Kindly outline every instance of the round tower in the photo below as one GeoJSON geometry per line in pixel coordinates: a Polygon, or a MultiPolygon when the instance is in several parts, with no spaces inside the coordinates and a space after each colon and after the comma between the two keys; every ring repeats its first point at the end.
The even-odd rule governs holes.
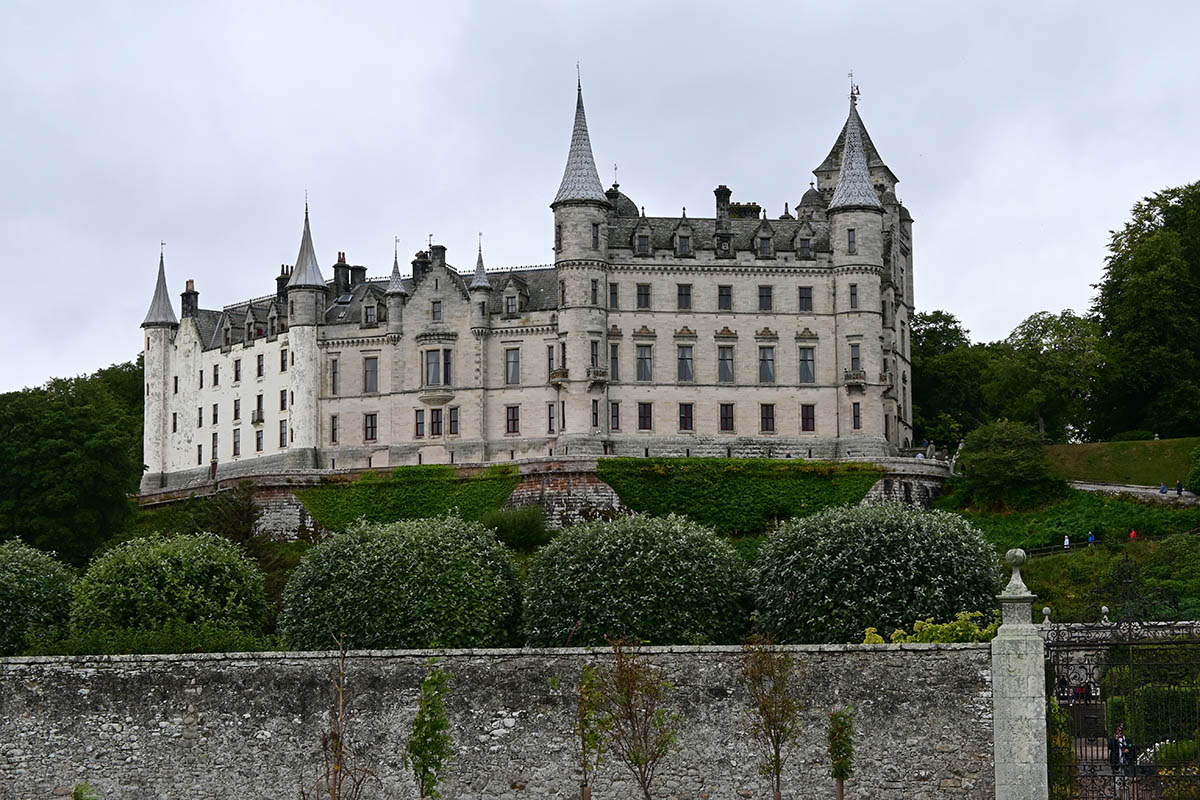
{"type": "Polygon", "coordinates": [[[290,349],[289,380],[294,399],[290,405],[288,418],[289,438],[286,465],[290,468],[318,468],[317,449],[319,442],[319,407],[321,364],[319,357],[317,327],[322,322],[326,301],[326,286],[316,258],[311,236],[308,209],[306,204],[302,239],[297,259],[287,286],[288,310],[288,330],[287,345],[290,349]]]}
{"type": "Polygon", "coordinates": [[[403,333],[403,310],[409,294],[403,283],[398,263],[398,247],[394,254],[394,262],[389,284],[385,292],[386,304],[388,319],[388,334],[399,336],[403,333]]]}
{"type": "Polygon", "coordinates": [[[166,487],[167,459],[167,429],[171,346],[178,328],[178,322],[172,307],[166,283],[163,255],[160,251],[157,281],[148,313],[141,326],[145,332],[143,358],[145,383],[144,404],[143,457],[146,470],[142,477],[140,491],[145,492],[166,487]]]}

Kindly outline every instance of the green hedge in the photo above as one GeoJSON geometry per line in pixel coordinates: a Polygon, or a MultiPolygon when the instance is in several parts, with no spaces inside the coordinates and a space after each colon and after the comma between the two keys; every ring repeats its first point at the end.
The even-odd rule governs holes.
{"type": "Polygon", "coordinates": [[[743,535],[761,532],[774,520],[811,515],[829,507],[858,503],[886,471],[874,464],[856,463],[838,465],[820,462],[761,459],[670,458],[656,459],[614,458],[598,460],[598,476],[612,487],[624,504],[635,511],[655,516],[679,513],[724,535],[743,535]]]}
{"type": "Polygon", "coordinates": [[[459,477],[454,467],[449,465],[435,465],[399,467],[385,477],[368,471],[356,482],[332,483],[297,491],[297,495],[310,515],[322,526],[332,531],[346,531],[359,517],[378,524],[404,519],[428,518],[442,516],[454,510],[465,520],[477,520],[501,508],[520,481],[516,465],[494,465],[474,477],[459,477]]]}
{"type": "Polygon", "coordinates": [[[1189,686],[1169,686],[1147,685],[1133,691],[1131,704],[1128,696],[1119,695],[1108,698],[1106,702],[1106,726],[1110,736],[1118,723],[1125,723],[1127,734],[1139,751],[1163,741],[1186,739],[1193,737],[1200,723],[1200,688],[1189,686]]]}

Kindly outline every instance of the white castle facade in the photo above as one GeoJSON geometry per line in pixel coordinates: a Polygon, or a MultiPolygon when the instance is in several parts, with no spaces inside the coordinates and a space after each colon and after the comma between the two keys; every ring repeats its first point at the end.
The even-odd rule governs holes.
{"type": "Polygon", "coordinates": [[[911,444],[909,322],[913,309],[911,217],[894,195],[897,179],[879,156],[858,115],[855,96],[841,133],[794,211],[770,220],[758,205],[733,203],[727,186],[716,188],[714,217],[647,216],[615,185],[604,191],[595,169],[580,90],[564,178],[552,204],[555,265],[487,272],[480,249],[473,272],[452,268],[440,244],[416,254],[410,277],[402,276],[396,259],[389,279],[373,280],[340,253],[327,281],[317,263],[307,211],[297,264],[282,269],[273,295],[215,310],[201,309],[190,280],[177,317],[171,305],[162,258],[151,307],[145,321],[145,492],[267,472],[499,461],[548,456],[752,456],[832,459],[885,456],[911,444]]]}

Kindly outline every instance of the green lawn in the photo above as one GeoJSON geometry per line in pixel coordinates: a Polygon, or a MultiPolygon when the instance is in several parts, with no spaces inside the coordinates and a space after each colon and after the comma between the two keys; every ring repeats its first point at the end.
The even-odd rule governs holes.
{"type": "Polygon", "coordinates": [[[1055,445],[1046,447],[1051,460],[1067,479],[1155,486],[1165,482],[1173,489],[1177,480],[1184,478],[1187,471],[1191,451],[1200,445],[1200,437],[1162,440],[1055,445]]]}

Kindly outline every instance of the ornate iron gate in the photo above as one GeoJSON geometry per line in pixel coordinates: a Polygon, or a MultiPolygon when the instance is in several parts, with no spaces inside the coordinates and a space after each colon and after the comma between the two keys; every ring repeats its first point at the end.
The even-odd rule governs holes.
{"type": "Polygon", "coordinates": [[[1050,800],[1200,800],[1200,621],[1175,622],[1107,622],[1045,625],[1050,800]]]}

